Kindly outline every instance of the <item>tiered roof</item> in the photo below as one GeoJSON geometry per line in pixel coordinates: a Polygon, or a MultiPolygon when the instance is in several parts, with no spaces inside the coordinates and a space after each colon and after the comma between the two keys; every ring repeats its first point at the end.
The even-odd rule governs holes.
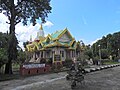
{"type": "Polygon", "coordinates": [[[77,43],[70,33],[66,27],[66,29],[58,31],[57,31],[54,33],[50,35],[49,33],[47,37],[41,37],[40,35],[39,40],[39,42],[34,41],[30,44],[27,45],[27,50],[30,51],[34,51],[38,50],[36,51],[42,50],[46,50],[47,48],[58,47],[64,47],[70,49],[75,49],[77,45],[77,43]],[[64,34],[68,34],[66,35],[68,36],[70,40],[65,42],[60,41],[60,39],[64,34]]]}

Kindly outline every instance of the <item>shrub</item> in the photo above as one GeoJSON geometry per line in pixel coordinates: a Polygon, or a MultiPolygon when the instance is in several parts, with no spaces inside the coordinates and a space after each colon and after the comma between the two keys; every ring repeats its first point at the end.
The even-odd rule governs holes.
{"type": "Polygon", "coordinates": [[[93,58],[93,64],[98,65],[99,57],[97,56],[93,58]]]}
{"type": "Polygon", "coordinates": [[[45,58],[41,58],[40,63],[41,64],[42,64],[46,63],[46,59],[45,58]]]}
{"type": "Polygon", "coordinates": [[[86,60],[87,58],[87,56],[85,55],[86,58],[84,58],[78,57],[77,60],[78,61],[83,65],[81,66],[84,66],[88,64],[86,60]]]}
{"type": "Polygon", "coordinates": [[[67,58],[64,63],[63,66],[67,67],[65,68],[70,68],[73,62],[72,59],[68,58],[67,58]]]}

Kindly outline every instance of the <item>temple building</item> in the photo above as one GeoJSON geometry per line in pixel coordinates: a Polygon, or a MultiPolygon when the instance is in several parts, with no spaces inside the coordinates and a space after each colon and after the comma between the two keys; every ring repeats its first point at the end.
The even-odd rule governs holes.
{"type": "Polygon", "coordinates": [[[40,26],[40,30],[37,32],[37,36],[33,42],[32,40],[32,36],[29,42],[30,43],[26,45],[26,50],[29,55],[30,56],[26,59],[28,59],[30,63],[31,62],[39,63],[41,59],[51,60],[51,62],[60,61],[65,61],[67,59],[71,59],[73,60],[75,58],[80,57],[80,43],[79,41],[77,42],[70,33],[68,29],[66,28],[63,30],[57,31],[51,34],[48,34],[45,38],[44,33],[44,31],[42,27],[42,23],[40,26]]]}

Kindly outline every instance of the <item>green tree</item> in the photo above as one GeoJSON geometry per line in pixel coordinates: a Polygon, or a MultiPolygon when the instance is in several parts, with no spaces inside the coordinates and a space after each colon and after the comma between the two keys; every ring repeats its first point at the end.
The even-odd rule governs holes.
{"type": "Polygon", "coordinates": [[[17,61],[19,64],[24,63],[26,58],[26,54],[25,51],[21,50],[19,50],[18,53],[18,59],[17,57],[18,60],[17,61]]]}
{"type": "Polygon", "coordinates": [[[85,56],[86,55],[90,58],[88,59],[93,58],[92,50],[91,49],[87,49],[85,52],[85,56]]]}
{"type": "Polygon", "coordinates": [[[22,21],[24,25],[27,25],[27,23],[29,20],[31,24],[32,22],[34,26],[36,24],[36,20],[41,18],[42,22],[45,22],[45,19],[51,11],[50,0],[16,0],[18,2],[16,3],[15,4],[15,0],[4,0],[0,0],[0,10],[1,12],[4,11],[4,13],[8,18],[9,22],[6,23],[10,24],[9,31],[8,49],[8,63],[6,64],[5,73],[8,74],[12,74],[12,60],[16,60],[17,56],[17,43],[18,45],[17,39],[15,35],[15,25],[22,21]]]}
{"type": "Polygon", "coordinates": [[[113,58],[113,59],[119,56],[120,44],[120,32],[115,32],[117,33],[109,34],[105,37],[104,35],[103,38],[99,40],[92,45],[94,56],[94,57],[99,56],[99,49],[101,49],[101,53],[104,59],[105,58],[106,58],[111,55],[113,58]],[[100,47],[97,46],[100,45],[100,47]]]}
{"type": "Polygon", "coordinates": [[[0,48],[4,48],[7,49],[8,47],[8,35],[9,34],[0,32],[0,48]]]}
{"type": "Polygon", "coordinates": [[[101,57],[102,59],[106,59],[109,58],[108,50],[106,49],[101,49],[101,57]]]}
{"type": "Polygon", "coordinates": [[[5,48],[0,48],[0,68],[5,64],[8,62],[7,51],[5,48]]]}
{"type": "Polygon", "coordinates": [[[6,63],[8,62],[8,58],[6,57],[8,57],[7,53],[8,43],[8,37],[6,33],[4,33],[0,32],[0,68],[6,63]]]}

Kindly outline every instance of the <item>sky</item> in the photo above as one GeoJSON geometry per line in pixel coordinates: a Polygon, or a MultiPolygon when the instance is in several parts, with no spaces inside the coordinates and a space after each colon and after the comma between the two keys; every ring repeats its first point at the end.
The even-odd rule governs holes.
{"type": "MultiPolygon", "coordinates": [[[[86,44],[91,44],[97,40],[110,33],[112,34],[113,33],[120,31],[120,0],[51,0],[52,11],[48,16],[46,19],[47,23],[43,24],[44,31],[46,36],[48,33],[53,33],[57,30],[62,30],[66,28],[67,28],[72,35],[76,40],[84,40],[82,41],[86,44]]],[[[23,26],[22,23],[19,23],[16,27],[16,35],[19,41],[19,45],[22,47],[23,42],[24,42],[30,39],[30,35],[32,35],[33,40],[37,35],[38,30],[39,31],[41,21],[38,21],[36,25],[34,26],[31,25],[33,24],[26,25],[28,26],[23,26]]],[[[1,13],[0,16],[0,32],[7,32],[5,31],[9,30],[9,26],[7,23],[6,25],[7,17],[5,16],[1,13]]]]}

